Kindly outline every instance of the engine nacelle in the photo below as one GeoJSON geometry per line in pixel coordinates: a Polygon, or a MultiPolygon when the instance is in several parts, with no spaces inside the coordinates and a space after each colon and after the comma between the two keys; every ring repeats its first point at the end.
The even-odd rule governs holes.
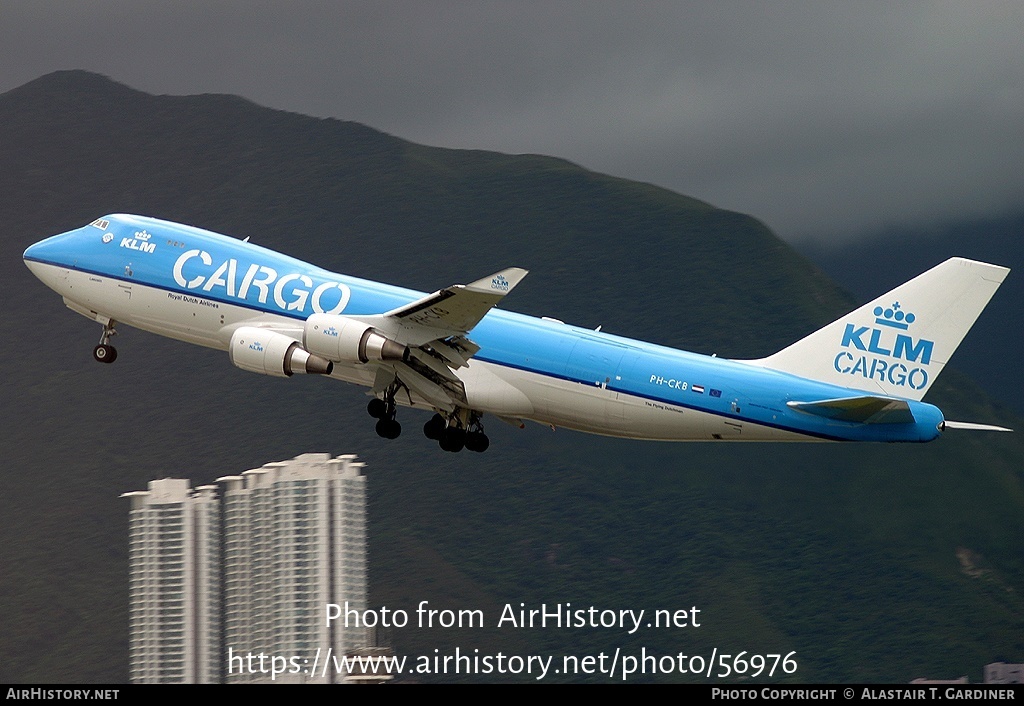
{"type": "Polygon", "coordinates": [[[288,377],[294,374],[322,374],[329,375],[334,368],[331,361],[310,353],[306,350],[293,338],[270,330],[253,327],[242,327],[235,330],[230,342],[229,355],[232,363],[241,369],[262,374],[281,377],[288,377]]]}
{"type": "Polygon", "coordinates": [[[306,320],[303,336],[303,344],[306,349],[329,360],[348,364],[365,363],[372,361],[408,361],[410,355],[409,348],[378,333],[372,326],[346,317],[328,314],[313,314],[306,320]]]}

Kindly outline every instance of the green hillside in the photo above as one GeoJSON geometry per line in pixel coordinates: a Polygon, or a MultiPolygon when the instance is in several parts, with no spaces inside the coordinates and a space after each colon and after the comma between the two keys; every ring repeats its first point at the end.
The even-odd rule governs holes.
{"type": "MultiPolygon", "coordinates": [[[[796,681],[904,681],[924,675],[980,677],[983,663],[996,660],[1024,661],[1024,494],[1021,435],[952,435],[926,446],[661,444],[607,439],[531,425],[520,431],[491,420],[488,454],[444,454],[417,432],[426,415],[404,412],[407,433],[392,443],[375,437],[361,389],[319,380],[269,379],[238,370],[222,355],[124,328],[116,366],[97,366],[90,358],[100,328],[71,312],[24,268],[20,255],[27,244],[117,210],[154,215],[240,236],[342,272],[425,290],[472,279],[510,264],[532,271],[504,307],[722,356],[749,357],[771,352],[850,308],[852,300],[757,221],[656,187],[600,175],[555,158],[421,147],[352,123],[272,111],[229,96],[148,96],[92,74],[61,71],[0,96],[0,211],[5,217],[0,262],[4,328],[19,337],[5,377],[0,436],[6,466],[0,481],[0,682],[127,680],[127,504],[117,496],[168,474],[203,482],[307,451],[358,454],[369,465],[371,602],[412,611],[417,603],[484,610],[487,629],[392,631],[396,651],[411,655],[466,651],[587,656],[605,653],[797,653],[796,681]],[[569,603],[581,608],[701,610],[701,628],[531,630],[493,627],[503,605],[569,603]]],[[[1020,424],[952,370],[929,396],[952,418],[1020,424]]],[[[673,673],[662,681],[696,680],[673,673]]]]}

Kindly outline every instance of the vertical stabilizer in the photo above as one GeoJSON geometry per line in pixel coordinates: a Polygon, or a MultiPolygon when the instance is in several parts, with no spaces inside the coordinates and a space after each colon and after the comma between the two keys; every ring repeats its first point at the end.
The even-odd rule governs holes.
{"type": "Polygon", "coordinates": [[[749,363],[857,390],[920,401],[935,380],[1008,273],[1008,268],[962,258],[952,258],[933,268],[769,357],[749,363]]]}

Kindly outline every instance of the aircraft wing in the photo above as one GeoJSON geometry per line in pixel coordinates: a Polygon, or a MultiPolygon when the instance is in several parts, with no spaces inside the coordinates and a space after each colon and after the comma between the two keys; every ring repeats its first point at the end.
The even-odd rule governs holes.
{"type": "MultiPolygon", "coordinates": [[[[404,328],[408,338],[422,339],[425,334],[435,338],[468,333],[483,317],[493,307],[526,276],[527,271],[521,268],[511,267],[466,285],[453,285],[384,314],[383,318],[388,319],[404,328]]],[[[414,341],[403,341],[412,346],[414,341]]]]}
{"type": "Polygon", "coordinates": [[[416,301],[380,315],[355,317],[371,325],[390,339],[409,347],[410,355],[406,361],[382,362],[372,394],[378,394],[396,379],[436,407],[450,411],[456,406],[466,404],[465,388],[454,370],[468,365],[468,360],[481,349],[466,336],[485,315],[527,275],[527,269],[511,267],[466,285],[456,284],[437,291],[416,301]]]}
{"type": "Polygon", "coordinates": [[[794,401],[787,402],[787,406],[802,412],[840,421],[858,422],[869,424],[889,424],[914,423],[915,419],[906,400],[868,395],[861,396],[804,402],[794,401]]]}

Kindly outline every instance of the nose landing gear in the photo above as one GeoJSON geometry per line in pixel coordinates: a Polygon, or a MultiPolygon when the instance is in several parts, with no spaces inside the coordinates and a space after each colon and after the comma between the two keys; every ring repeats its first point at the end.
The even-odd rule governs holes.
{"type": "Polygon", "coordinates": [[[99,343],[93,350],[93,357],[98,362],[109,364],[113,363],[117,357],[117,350],[111,345],[109,345],[109,339],[116,334],[115,326],[116,322],[110,319],[106,319],[103,323],[103,331],[101,335],[99,343]]]}

